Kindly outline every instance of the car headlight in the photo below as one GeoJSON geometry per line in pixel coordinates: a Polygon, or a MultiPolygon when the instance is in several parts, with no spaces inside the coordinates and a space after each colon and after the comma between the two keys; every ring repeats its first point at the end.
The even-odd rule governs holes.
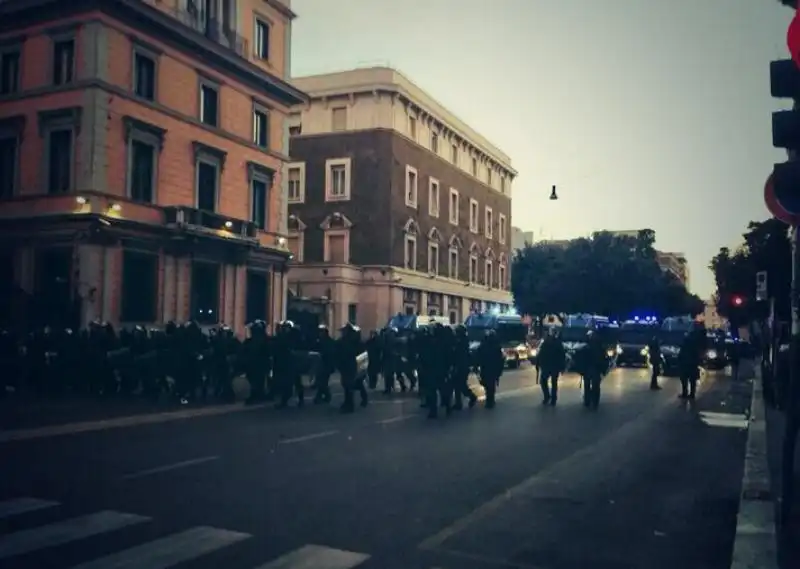
{"type": "Polygon", "coordinates": [[[616,350],[610,349],[607,352],[607,357],[611,358],[612,357],[616,354],[616,350]]]}
{"type": "Polygon", "coordinates": [[[710,359],[715,359],[718,357],[718,353],[714,350],[709,350],[707,353],[707,358],[710,359]]]}
{"type": "Polygon", "coordinates": [[[616,354],[618,355],[622,354],[623,350],[621,346],[618,345],[616,348],[616,354]]]}
{"type": "Polygon", "coordinates": [[[640,351],[640,355],[644,356],[648,355],[649,352],[648,348],[644,348],[640,351]]]}
{"type": "Polygon", "coordinates": [[[535,348],[531,350],[531,356],[535,356],[534,357],[538,355],[538,349],[535,349],[535,348]]]}

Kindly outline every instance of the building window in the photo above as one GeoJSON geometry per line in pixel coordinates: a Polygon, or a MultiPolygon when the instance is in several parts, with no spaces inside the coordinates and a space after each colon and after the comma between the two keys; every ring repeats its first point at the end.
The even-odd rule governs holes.
{"type": "Polygon", "coordinates": [[[305,163],[295,163],[287,165],[287,197],[289,203],[304,203],[305,185],[305,163]]]}
{"type": "Polygon", "coordinates": [[[217,210],[217,200],[220,174],[219,167],[214,161],[201,159],[197,161],[196,168],[197,185],[196,190],[196,204],[198,209],[206,211],[213,212],[217,210]]]}
{"type": "Polygon", "coordinates": [[[506,186],[507,180],[505,176],[501,176],[500,179],[500,187],[501,193],[505,194],[506,192],[506,186]]]}
{"type": "Polygon", "coordinates": [[[448,266],[448,274],[449,278],[454,279],[458,279],[458,272],[459,254],[457,248],[453,247],[449,249],[448,266]]]}
{"type": "Polygon", "coordinates": [[[350,199],[351,195],[351,158],[333,159],[326,161],[326,201],[346,201],[350,199]]]}
{"type": "Polygon", "coordinates": [[[498,238],[500,244],[506,244],[507,236],[507,222],[505,214],[499,214],[499,234],[498,238]]]}
{"type": "Polygon", "coordinates": [[[194,142],[195,162],[195,202],[198,209],[211,212],[216,212],[218,203],[222,171],[226,155],[224,152],[198,142],[194,142]]]}
{"type": "Polygon", "coordinates": [[[406,166],[405,193],[405,203],[407,207],[416,208],[418,203],[418,173],[416,169],[410,166],[406,166]]]}
{"type": "Polygon", "coordinates": [[[460,207],[459,198],[459,194],[457,190],[453,188],[450,188],[449,201],[449,222],[453,225],[458,225],[459,219],[459,211],[460,207]]]}
{"type": "Polygon", "coordinates": [[[470,199],[469,222],[469,228],[472,233],[479,233],[479,213],[478,202],[474,199],[470,199]]]}
{"type": "Polygon", "coordinates": [[[251,181],[251,220],[258,229],[267,230],[268,210],[268,196],[269,182],[259,177],[254,177],[251,181]]]}
{"type": "Polygon", "coordinates": [[[255,22],[254,39],[254,54],[256,58],[263,60],[268,61],[270,57],[270,26],[268,23],[261,19],[256,18],[255,22]]]}
{"type": "Polygon", "coordinates": [[[149,323],[157,321],[158,273],[158,255],[132,251],[123,251],[122,273],[121,310],[120,318],[122,322],[131,323],[149,323]]]}
{"type": "Polygon", "coordinates": [[[52,77],[54,85],[63,85],[71,83],[75,77],[75,40],[71,38],[54,41],[53,46],[53,58],[52,77]]]}
{"type": "Polygon", "coordinates": [[[487,287],[491,288],[493,284],[493,262],[490,260],[485,260],[485,283],[487,287]]]}
{"type": "Polygon", "coordinates": [[[0,95],[7,95],[15,93],[20,90],[21,60],[21,50],[18,46],[14,48],[9,48],[4,51],[0,52],[0,95]]]}
{"type": "Polygon", "coordinates": [[[254,144],[261,148],[269,148],[269,115],[267,110],[259,106],[255,106],[253,110],[253,140],[254,144]]]}
{"type": "Polygon", "coordinates": [[[485,207],[485,237],[488,239],[493,239],[493,210],[489,207],[485,207]]]}
{"type": "Polygon", "coordinates": [[[458,145],[454,143],[454,144],[451,145],[451,161],[454,165],[458,165],[459,154],[458,145]]]}
{"type": "Polygon", "coordinates": [[[38,112],[39,130],[43,135],[45,151],[43,157],[45,184],[46,192],[53,194],[58,194],[71,191],[74,186],[75,134],[80,124],[82,111],[81,107],[74,107],[42,111],[38,112]]]}
{"type": "Polygon", "coordinates": [[[491,165],[487,166],[487,184],[491,187],[493,182],[492,169],[491,165]]]}
{"type": "Polygon", "coordinates": [[[220,320],[219,312],[220,266],[216,264],[197,262],[192,264],[191,277],[191,311],[193,320],[200,324],[217,324],[220,320]]]}
{"type": "Polygon", "coordinates": [[[439,150],[439,136],[436,132],[432,131],[431,134],[431,149],[434,153],[438,154],[439,150]]]}
{"type": "Polygon", "coordinates": [[[348,322],[354,325],[357,325],[357,304],[351,303],[348,306],[348,322]]]}
{"type": "Polygon", "coordinates": [[[477,158],[473,157],[472,159],[472,163],[471,172],[474,177],[477,177],[478,173],[478,162],[477,158]]]}
{"type": "Polygon", "coordinates": [[[404,243],[404,268],[411,270],[416,270],[417,264],[417,240],[415,235],[406,235],[404,243]]]}
{"type": "Polygon", "coordinates": [[[440,182],[434,178],[429,178],[429,215],[438,218],[440,209],[440,182]]]}
{"type": "Polygon", "coordinates": [[[157,149],[152,145],[142,140],[132,139],[129,145],[129,195],[132,200],[141,202],[154,203],[156,180],[156,163],[157,149]]]}
{"type": "Polygon", "coordinates": [[[477,282],[478,274],[478,257],[474,254],[470,254],[469,263],[469,282],[473,284],[477,282]]]}
{"type": "Polygon", "coordinates": [[[332,131],[336,132],[341,131],[345,131],[347,128],[347,107],[332,108],[331,115],[332,127],[332,131]]]}
{"type": "Polygon", "coordinates": [[[409,136],[412,140],[417,141],[417,118],[409,114],[408,125],[408,130],[409,136]]]}
{"type": "Polygon", "coordinates": [[[66,193],[72,190],[73,182],[74,132],[72,128],[51,129],[48,133],[48,143],[47,147],[48,157],[48,168],[47,173],[48,181],[47,188],[49,193],[53,194],[66,193]]]}
{"type": "Polygon", "coordinates": [[[16,192],[16,188],[19,175],[19,136],[15,134],[11,135],[0,134],[0,199],[13,196],[16,192]]]}
{"type": "Polygon", "coordinates": [[[217,86],[202,80],[200,86],[200,118],[201,122],[209,126],[216,127],[219,125],[219,90],[217,86]]]}
{"type": "Polygon", "coordinates": [[[498,288],[505,291],[507,287],[506,282],[506,269],[505,265],[500,264],[498,268],[498,288]]]}
{"type": "Polygon", "coordinates": [[[439,275],[439,247],[438,243],[434,242],[428,242],[428,273],[434,275],[439,275]]]}
{"type": "Polygon", "coordinates": [[[325,250],[324,261],[333,264],[349,264],[349,230],[330,230],[325,232],[325,250]]]}
{"type": "Polygon", "coordinates": [[[133,76],[133,87],[135,95],[147,100],[154,101],[156,97],[156,87],[157,73],[156,58],[137,49],[134,49],[133,76]]]}

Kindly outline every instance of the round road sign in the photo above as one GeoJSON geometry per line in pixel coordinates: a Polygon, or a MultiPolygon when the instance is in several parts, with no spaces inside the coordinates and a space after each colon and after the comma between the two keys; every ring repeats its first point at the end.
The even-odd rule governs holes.
{"type": "Polygon", "coordinates": [[[787,31],[787,45],[792,58],[796,65],[800,66],[800,12],[797,12],[790,24],[787,31]]]}
{"type": "Polygon", "coordinates": [[[766,181],[764,188],[764,200],[767,208],[772,215],[777,219],[791,225],[798,225],[799,220],[797,216],[793,215],[783,207],[777,198],[774,191],[773,175],[771,172],[766,181]]]}

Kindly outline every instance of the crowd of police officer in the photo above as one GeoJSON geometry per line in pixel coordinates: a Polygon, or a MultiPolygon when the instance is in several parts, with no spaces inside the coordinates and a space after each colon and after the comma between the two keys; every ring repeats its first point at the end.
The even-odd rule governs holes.
{"type": "MultiPolygon", "coordinates": [[[[219,326],[205,331],[195,321],[180,325],[170,322],[161,330],[138,327],[118,331],[110,324],[95,322],[82,330],[44,328],[21,338],[7,331],[0,332],[0,364],[3,370],[1,395],[19,392],[48,396],[79,394],[101,396],[141,396],[154,400],[167,396],[186,404],[194,400],[234,401],[233,379],[243,373],[250,384],[249,404],[275,399],[278,407],[286,407],[295,394],[301,407],[305,401],[305,389],[300,375],[308,369],[307,338],[289,321],[278,324],[273,334],[266,323],[259,320],[248,325],[248,337],[241,342],[228,326],[219,326]]],[[[340,370],[345,389],[344,411],[353,410],[353,391],[358,389],[356,378],[356,359],[361,350],[360,335],[354,327],[348,326],[343,332],[336,348],[326,349],[326,354],[336,354],[335,368],[340,370]]],[[[326,385],[316,393],[319,401],[330,400],[330,391],[326,385]]],[[[314,343],[326,344],[321,335],[314,343]]]]}
{"type": "Polygon", "coordinates": [[[501,344],[494,331],[488,331],[475,352],[471,351],[466,329],[462,324],[454,327],[434,323],[402,334],[395,328],[387,328],[372,333],[366,344],[369,363],[367,373],[369,385],[374,389],[383,378],[383,394],[390,395],[398,389],[402,392],[418,388],[422,407],[427,408],[429,418],[436,418],[441,408],[448,416],[453,411],[463,409],[465,398],[469,408],[474,407],[478,399],[468,385],[468,379],[472,370],[478,372],[486,395],[485,406],[490,409],[495,406],[497,387],[505,366],[501,344]]]}
{"type": "MultiPolygon", "coordinates": [[[[585,343],[572,356],[571,366],[582,378],[584,407],[597,410],[600,400],[602,380],[611,368],[614,351],[601,331],[588,330],[585,343]]],[[[537,357],[537,366],[539,370],[539,380],[543,395],[543,404],[555,406],[558,398],[558,378],[567,368],[567,352],[556,328],[552,328],[539,346],[537,357]]],[[[682,389],[679,398],[693,400],[696,396],[697,382],[700,376],[700,368],[705,350],[706,335],[704,330],[698,329],[686,333],[680,347],[678,365],[682,389]]],[[[651,376],[650,389],[659,390],[658,378],[663,373],[663,362],[660,343],[657,336],[653,336],[648,345],[648,357],[651,368],[651,376]]]]}
{"type": "Polygon", "coordinates": [[[2,368],[2,396],[19,391],[47,396],[78,394],[101,396],[141,396],[155,401],[165,396],[185,404],[212,399],[222,402],[234,401],[233,379],[244,374],[251,388],[247,404],[275,401],[278,408],[286,408],[294,397],[301,408],[306,402],[306,389],[301,377],[308,372],[314,377],[314,404],[331,403],[330,379],[338,370],[344,394],[341,412],[353,413],[357,393],[362,407],[368,406],[369,397],[366,380],[372,389],[377,388],[379,376],[383,376],[384,393],[391,394],[398,384],[403,392],[418,385],[423,405],[434,418],[442,407],[447,413],[463,407],[464,397],[472,408],[478,399],[468,387],[470,369],[479,369],[486,392],[486,407],[494,407],[497,386],[504,367],[502,350],[495,334],[488,335],[472,358],[465,328],[434,325],[401,339],[394,328],[372,333],[365,343],[359,329],[348,322],[335,340],[323,325],[311,335],[288,321],[276,324],[274,332],[261,320],[249,324],[247,338],[241,342],[227,325],[204,330],[195,321],[180,325],[170,322],[161,330],[138,327],[118,331],[110,324],[96,322],[79,331],[45,328],[22,338],[0,331],[0,364],[2,368]]]}

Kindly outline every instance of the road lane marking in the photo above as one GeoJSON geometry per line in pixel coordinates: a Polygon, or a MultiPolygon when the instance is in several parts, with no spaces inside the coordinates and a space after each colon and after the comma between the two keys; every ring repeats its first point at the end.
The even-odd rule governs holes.
{"type": "Polygon", "coordinates": [[[192,560],[222,548],[252,537],[250,534],[209,527],[197,527],[137,546],[73,567],[72,569],[137,569],[141,568],[156,569],[167,569],[172,566],[192,560]]]}
{"type": "MultiPolygon", "coordinates": [[[[511,500],[516,499],[519,495],[528,493],[538,486],[552,484],[553,480],[559,479],[558,470],[579,468],[582,462],[592,455],[602,451],[603,443],[611,439],[624,439],[631,433],[636,433],[641,426],[642,414],[620,427],[559,461],[554,463],[535,473],[518,484],[503,491],[479,506],[472,511],[423,541],[418,545],[419,549],[428,550],[437,549],[449,539],[497,511],[511,500]]],[[[658,406],[649,413],[657,415],[672,408],[673,399],[664,397],[660,400],[658,406]]]]}
{"type": "Polygon", "coordinates": [[[150,521],[150,518],[126,513],[111,511],[104,511],[51,524],[36,528],[19,531],[0,537],[0,560],[33,552],[47,548],[61,545],[113,531],[132,525],[150,521]]]}
{"type": "Polygon", "coordinates": [[[0,431],[0,443],[22,441],[41,438],[65,435],[70,435],[102,430],[162,423],[184,419],[214,416],[265,408],[267,404],[246,405],[234,404],[149,414],[128,416],[111,419],[73,423],[44,427],[0,431]]]}
{"type": "Polygon", "coordinates": [[[371,555],[315,545],[306,545],[279,558],[258,567],[255,569],[352,569],[365,562],[369,559],[371,555]]]}
{"type": "Polygon", "coordinates": [[[0,502],[0,519],[11,517],[25,513],[58,506],[58,502],[37,499],[33,498],[24,497],[0,502]]]}
{"type": "Polygon", "coordinates": [[[421,415],[420,413],[414,413],[412,414],[399,416],[391,418],[378,421],[375,423],[382,425],[395,423],[412,419],[421,415]]]}
{"type": "Polygon", "coordinates": [[[186,467],[200,464],[220,459],[220,456],[208,456],[195,459],[188,460],[170,464],[129,474],[122,477],[123,480],[129,480],[144,477],[150,475],[166,472],[186,467]]]}
{"type": "Polygon", "coordinates": [[[725,413],[701,411],[699,414],[702,421],[709,426],[714,427],[723,427],[730,428],[747,429],[750,422],[748,416],[743,414],[725,413]]]}
{"type": "Polygon", "coordinates": [[[307,435],[284,439],[278,441],[278,444],[293,444],[317,439],[327,437],[329,437],[337,434],[341,431],[335,430],[331,430],[307,435]]]}

